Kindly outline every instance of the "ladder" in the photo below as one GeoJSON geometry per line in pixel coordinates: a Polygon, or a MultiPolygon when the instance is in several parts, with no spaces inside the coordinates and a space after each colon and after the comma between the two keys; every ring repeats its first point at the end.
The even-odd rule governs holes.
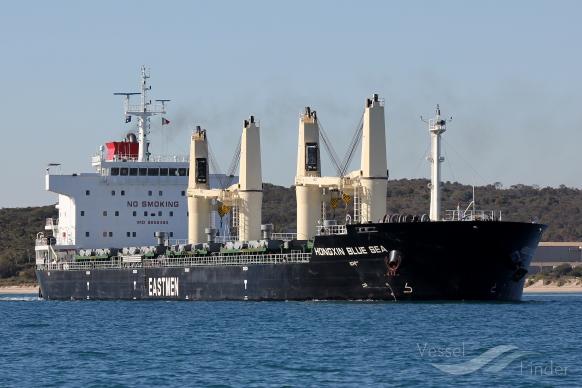
{"type": "Polygon", "coordinates": [[[361,218],[361,187],[362,186],[358,185],[354,187],[353,210],[353,222],[357,224],[361,222],[360,220],[361,218]]]}

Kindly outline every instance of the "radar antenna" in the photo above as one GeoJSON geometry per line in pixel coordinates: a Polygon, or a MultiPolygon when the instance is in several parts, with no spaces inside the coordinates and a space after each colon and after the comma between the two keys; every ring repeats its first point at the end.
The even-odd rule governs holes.
{"type": "Polygon", "coordinates": [[[144,65],[141,68],[141,82],[140,84],[141,92],[123,93],[113,93],[117,95],[125,96],[124,107],[126,118],[126,122],[130,121],[131,116],[136,116],[138,119],[138,140],[139,146],[138,161],[149,161],[150,152],[149,151],[149,141],[147,140],[150,130],[150,117],[156,115],[166,113],[166,102],[171,101],[166,99],[162,100],[155,100],[156,104],[152,104],[152,100],[148,100],[147,92],[151,90],[151,86],[147,81],[150,77],[149,72],[144,65]],[[130,96],[141,95],[141,100],[139,105],[134,105],[130,104],[130,96]]]}

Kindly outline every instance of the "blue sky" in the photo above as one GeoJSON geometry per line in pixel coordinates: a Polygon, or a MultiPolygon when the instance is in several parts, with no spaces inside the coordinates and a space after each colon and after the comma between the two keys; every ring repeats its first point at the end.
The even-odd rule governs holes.
{"type": "MultiPolygon", "coordinates": [[[[440,103],[444,113],[454,117],[445,136],[444,179],[479,185],[489,183],[581,186],[582,145],[582,52],[580,48],[582,3],[574,1],[352,1],[207,1],[94,1],[20,1],[3,3],[0,43],[3,55],[0,64],[0,131],[3,141],[0,207],[30,206],[53,203],[57,197],[44,191],[44,173],[47,162],[60,162],[64,173],[91,171],[90,156],[106,141],[117,139],[132,128],[124,124],[121,100],[111,93],[137,89],[140,64],[151,67],[153,98],[172,98],[167,116],[173,123],[162,130],[156,122],[152,137],[152,153],[187,153],[189,132],[197,123],[207,128],[221,166],[228,167],[244,119],[252,113],[261,121],[264,181],[289,186],[294,182],[298,116],[305,105],[314,106],[338,153],[342,156],[361,115],[365,98],[376,91],[386,98],[389,167],[392,178],[428,177],[428,166],[423,157],[428,144],[428,132],[418,116],[432,114],[435,103],[440,103]]],[[[324,158],[324,172],[333,173],[329,161],[324,158]]]]}

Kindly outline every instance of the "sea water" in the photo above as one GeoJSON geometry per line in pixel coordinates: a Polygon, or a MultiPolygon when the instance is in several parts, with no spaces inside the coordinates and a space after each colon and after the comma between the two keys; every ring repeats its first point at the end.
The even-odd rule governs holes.
{"type": "Polygon", "coordinates": [[[328,302],[154,302],[44,301],[32,296],[0,295],[0,386],[68,386],[72,387],[143,386],[314,386],[473,386],[582,386],[582,294],[547,294],[543,295],[526,295],[522,303],[474,303],[328,302]]]}

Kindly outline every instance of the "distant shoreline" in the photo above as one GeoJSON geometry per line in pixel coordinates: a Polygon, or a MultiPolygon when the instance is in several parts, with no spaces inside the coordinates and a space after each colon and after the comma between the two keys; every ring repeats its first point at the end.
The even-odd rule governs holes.
{"type": "Polygon", "coordinates": [[[524,287],[524,293],[544,293],[548,292],[557,293],[582,293],[582,283],[577,280],[569,280],[565,282],[562,286],[558,286],[557,281],[552,281],[549,285],[544,285],[542,280],[539,280],[533,284],[529,286],[524,287]]]}
{"type": "MultiPolygon", "coordinates": [[[[571,281],[559,287],[555,281],[545,286],[541,280],[533,284],[524,288],[524,293],[577,293],[582,293],[582,283],[575,281],[571,281]]],[[[0,286],[0,295],[29,294],[38,294],[39,289],[38,285],[32,285],[29,284],[25,285],[0,286]]]]}
{"type": "Polygon", "coordinates": [[[39,290],[39,286],[23,285],[21,286],[1,286],[0,289],[0,295],[5,294],[3,295],[25,294],[33,294],[37,295],[39,290]]]}

